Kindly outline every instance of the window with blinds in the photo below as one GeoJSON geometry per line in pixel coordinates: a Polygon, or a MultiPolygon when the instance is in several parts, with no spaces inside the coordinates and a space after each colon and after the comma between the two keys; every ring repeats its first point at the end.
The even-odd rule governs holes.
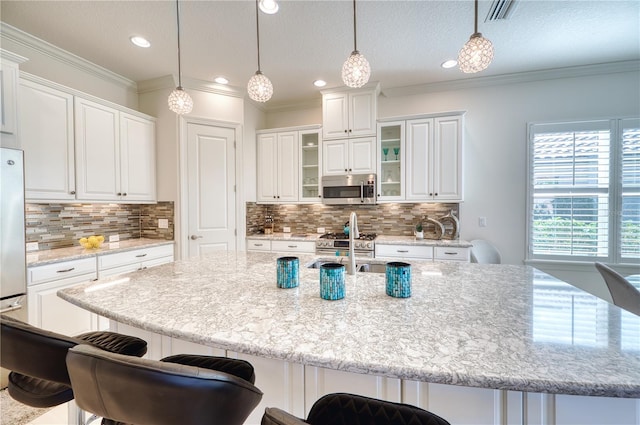
{"type": "Polygon", "coordinates": [[[529,131],[529,206],[529,258],[588,261],[640,262],[640,120],[625,119],[551,124],[531,124],[529,131]]]}

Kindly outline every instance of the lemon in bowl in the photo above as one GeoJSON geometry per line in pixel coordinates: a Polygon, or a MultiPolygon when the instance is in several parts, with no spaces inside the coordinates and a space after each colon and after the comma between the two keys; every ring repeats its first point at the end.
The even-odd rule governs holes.
{"type": "Polygon", "coordinates": [[[100,247],[104,241],[104,236],[100,235],[92,235],[94,236],[84,237],[79,240],[80,245],[87,249],[96,249],[100,247]]]}

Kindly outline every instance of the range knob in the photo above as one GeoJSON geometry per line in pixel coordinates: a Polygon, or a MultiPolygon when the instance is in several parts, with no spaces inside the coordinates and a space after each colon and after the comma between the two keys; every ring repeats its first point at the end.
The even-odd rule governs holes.
{"type": "Polygon", "coordinates": [[[366,247],[370,249],[371,247],[372,249],[372,244],[371,242],[367,242],[366,247]]]}

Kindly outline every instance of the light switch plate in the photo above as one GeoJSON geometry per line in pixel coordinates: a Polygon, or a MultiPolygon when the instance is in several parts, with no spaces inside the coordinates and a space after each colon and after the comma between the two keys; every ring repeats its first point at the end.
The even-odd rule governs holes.
{"type": "Polygon", "coordinates": [[[168,219],[158,219],[158,228],[163,229],[168,229],[168,219]]]}
{"type": "Polygon", "coordinates": [[[118,242],[119,240],[119,235],[110,235],[109,238],[109,242],[118,242]]]}
{"type": "Polygon", "coordinates": [[[26,243],[26,250],[27,252],[40,250],[39,249],[38,242],[30,242],[26,243]]]}
{"type": "Polygon", "coordinates": [[[320,234],[324,234],[325,232],[325,228],[323,227],[318,227],[317,229],[317,233],[320,234]]]}
{"type": "Polygon", "coordinates": [[[487,221],[486,217],[479,217],[478,220],[479,227],[487,227],[487,221]]]}
{"type": "Polygon", "coordinates": [[[287,226],[283,227],[283,232],[285,233],[289,233],[291,232],[291,228],[289,227],[285,227],[287,226]]]}

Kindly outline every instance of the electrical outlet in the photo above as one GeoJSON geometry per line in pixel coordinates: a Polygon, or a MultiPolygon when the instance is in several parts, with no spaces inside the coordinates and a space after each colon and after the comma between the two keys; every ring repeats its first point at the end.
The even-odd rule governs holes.
{"type": "Polygon", "coordinates": [[[325,232],[325,228],[323,227],[318,227],[317,229],[317,233],[320,234],[324,234],[325,232]]]}
{"type": "Polygon", "coordinates": [[[290,227],[284,226],[283,228],[283,232],[285,233],[289,233],[291,232],[291,228],[290,227]]]}
{"type": "Polygon", "coordinates": [[[479,227],[487,227],[487,221],[486,217],[479,217],[478,219],[478,223],[479,227]]]}
{"type": "Polygon", "coordinates": [[[168,219],[158,219],[158,228],[161,229],[168,229],[168,219]]]}
{"type": "Polygon", "coordinates": [[[119,240],[119,235],[110,235],[109,238],[109,242],[118,242],[119,240]]]}
{"type": "Polygon", "coordinates": [[[26,250],[27,252],[40,250],[39,249],[38,242],[30,242],[26,243],[26,250]]]}

